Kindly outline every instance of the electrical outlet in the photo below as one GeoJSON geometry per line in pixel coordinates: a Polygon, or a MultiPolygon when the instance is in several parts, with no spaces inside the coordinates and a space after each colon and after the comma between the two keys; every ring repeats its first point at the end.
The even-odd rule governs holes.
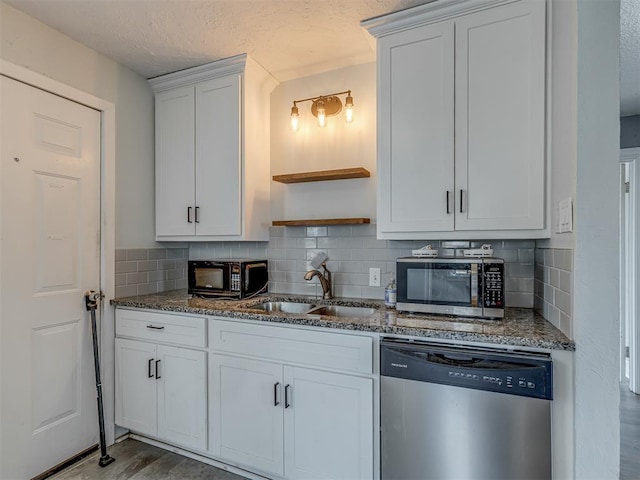
{"type": "Polygon", "coordinates": [[[370,268],[369,271],[369,286],[379,287],[381,285],[380,280],[381,269],[379,268],[370,268]]]}

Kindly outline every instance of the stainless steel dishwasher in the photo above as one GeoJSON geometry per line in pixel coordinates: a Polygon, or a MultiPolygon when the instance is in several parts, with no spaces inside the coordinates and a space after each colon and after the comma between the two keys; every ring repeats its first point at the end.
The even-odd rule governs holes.
{"type": "Polygon", "coordinates": [[[381,343],[381,480],[466,479],[551,479],[551,429],[552,363],[549,356],[484,349],[400,341],[385,338],[381,343]]]}

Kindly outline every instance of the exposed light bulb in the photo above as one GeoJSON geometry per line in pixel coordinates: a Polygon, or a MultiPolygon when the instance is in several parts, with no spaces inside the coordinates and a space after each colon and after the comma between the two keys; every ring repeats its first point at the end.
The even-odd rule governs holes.
{"type": "Polygon", "coordinates": [[[292,108],[291,109],[291,127],[294,132],[298,132],[298,122],[299,116],[298,107],[294,104],[292,108]]]}
{"type": "Polygon", "coordinates": [[[326,122],[326,118],[324,105],[324,101],[320,100],[317,103],[317,113],[318,123],[320,127],[324,127],[326,122]]]}
{"type": "Polygon", "coordinates": [[[350,92],[349,93],[345,100],[345,105],[346,109],[345,114],[347,123],[351,123],[353,120],[353,97],[351,97],[350,92]]]}

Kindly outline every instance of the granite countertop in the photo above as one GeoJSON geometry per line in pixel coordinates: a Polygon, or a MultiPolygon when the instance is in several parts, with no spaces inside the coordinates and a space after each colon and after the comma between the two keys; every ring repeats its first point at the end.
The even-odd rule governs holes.
{"type": "Polygon", "coordinates": [[[245,319],[277,323],[341,329],[430,338],[477,342],[558,350],[575,351],[575,343],[533,310],[524,308],[507,308],[504,319],[494,320],[437,315],[407,313],[385,308],[383,301],[373,300],[340,298],[329,300],[286,294],[271,294],[243,300],[222,300],[191,297],[186,290],[175,290],[156,294],[112,299],[111,304],[117,307],[126,307],[245,319]],[[254,307],[266,301],[287,301],[311,303],[315,305],[338,305],[376,308],[376,312],[369,317],[341,317],[264,311],[254,307]]]}

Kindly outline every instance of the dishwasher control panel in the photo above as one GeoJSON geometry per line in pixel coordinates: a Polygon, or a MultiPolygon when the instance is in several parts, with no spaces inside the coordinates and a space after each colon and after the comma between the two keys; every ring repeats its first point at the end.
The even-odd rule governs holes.
{"type": "Polygon", "coordinates": [[[536,398],[552,400],[552,360],[546,356],[522,354],[476,349],[453,348],[391,341],[383,341],[381,347],[381,375],[418,381],[442,384],[536,398]]]}

